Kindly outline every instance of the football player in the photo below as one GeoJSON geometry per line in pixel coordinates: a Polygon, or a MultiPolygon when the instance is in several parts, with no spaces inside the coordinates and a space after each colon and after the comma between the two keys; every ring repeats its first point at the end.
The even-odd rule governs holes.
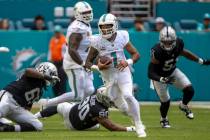
{"type": "Polygon", "coordinates": [[[27,131],[41,131],[43,126],[41,122],[29,111],[31,108],[34,102],[38,100],[42,95],[42,90],[46,88],[47,85],[51,84],[55,84],[59,79],[57,75],[57,70],[55,66],[51,63],[47,62],[43,62],[34,68],[30,68],[26,69],[22,76],[17,80],[12,82],[5,87],[0,92],[0,118],[4,117],[9,119],[16,123],[15,125],[9,124],[0,123],[0,132],[11,132],[16,131],[14,132],[27,131]]]}
{"type": "Polygon", "coordinates": [[[66,41],[67,39],[67,46],[68,44],[66,51],[64,55],[63,64],[64,69],[68,77],[69,85],[72,91],[73,92],[62,94],[62,95],[52,99],[43,99],[39,102],[44,106],[51,106],[55,105],[59,103],[66,102],[74,100],[81,100],[85,98],[85,97],[94,93],[95,89],[93,83],[93,74],[90,72],[86,72],[83,67],[84,62],[85,63],[88,52],[89,46],[90,46],[90,42],[89,38],[92,34],[92,30],[90,24],[93,18],[93,11],[91,7],[87,2],[83,1],[76,3],[74,7],[74,13],[75,19],[69,26],[67,30],[66,41]]]}
{"type": "Polygon", "coordinates": [[[98,24],[99,31],[100,35],[92,36],[91,43],[91,47],[87,58],[85,67],[88,69],[91,69],[94,61],[97,56],[99,58],[98,63],[98,68],[99,68],[104,82],[109,91],[108,93],[111,100],[115,102],[115,104],[121,111],[126,113],[131,116],[135,124],[135,126],[138,137],[146,137],[145,129],[142,123],[140,116],[139,104],[133,95],[132,88],[133,90],[133,85],[131,73],[128,65],[132,65],[133,63],[137,62],[140,56],[137,50],[134,48],[129,40],[129,35],[127,31],[123,30],[118,30],[118,25],[117,20],[115,16],[111,14],[105,14],[100,17],[98,24]],[[111,62],[108,60],[104,63],[100,62],[100,57],[106,57],[110,58],[111,62]],[[124,52],[124,49],[128,51],[132,58],[126,59],[124,52]]]}
{"type": "Polygon", "coordinates": [[[181,70],[176,67],[176,63],[178,59],[179,56],[183,56],[188,59],[203,65],[209,65],[210,61],[200,58],[188,50],[184,48],[184,43],[182,39],[177,37],[176,34],[175,30],[171,27],[170,26],[166,26],[160,31],[159,38],[159,43],[154,46],[151,50],[151,61],[148,68],[148,76],[153,82],[154,87],[160,99],[161,104],[160,109],[161,119],[160,123],[163,128],[170,128],[170,125],[167,117],[167,113],[169,109],[170,103],[170,96],[168,90],[168,84],[171,84],[182,91],[183,93],[183,98],[179,106],[180,110],[184,112],[187,118],[192,119],[194,118],[192,111],[189,109],[188,104],[191,100],[193,97],[194,93],[194,89],[190,81],[187,77],[181,70]]]}
{"type": "Polygon", "coordinates": [[[57,113],[58,113],[63,117],[64,121],[64,123],[68,129],[80,130],[97,129],[99,128],[99,124],[103,125],[106,128],[111,131],[135,131],[135,127],[132,126],[128,127],[124,127],[116,124],[111,121],[108,117],[108,108],[114,105],[114,104],[107,95],[106,90],[107,89],[103,87],[98,89],[96,94],[86,97],[82,102],[78,103],[66,103],[68,102],[61,103],[56,106],[52,106],[47,108],[36,114],[37,118],[47,117],[51,116],[57,113]]]}

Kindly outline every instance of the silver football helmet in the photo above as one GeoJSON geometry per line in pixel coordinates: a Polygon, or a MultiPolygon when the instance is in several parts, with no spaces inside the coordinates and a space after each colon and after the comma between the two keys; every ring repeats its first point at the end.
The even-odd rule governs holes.
{"type": "MultiPolygon", "coordinates": [[[[58,74],[57,69],[54,64],[53,64],[49,62],[43,62],[41,63],[36,66],[35,67],[36,70],[41,73],[45,75],[52,76],[50,77],[54,76],[58,77],[58,74]]],[[[51,81],[45,80],[47,85],[54,85],[56,81],[51,81]]]]}
{"type": "Polygon", "coordinates": [[[110,107],[114,106],[114,103],[108,96],[107,88],[105,87],[99,87],[101,88],[97,89],[96,97],[97,101],[104,105],[105,106],[109,108],[110,107]]]}
{"type": "Polygon", "coordinates": [[[177,38],[175,30],[170,26],[167,26],[165,27],[160,31],[159,38],[160,43],[161,47],[167,51],[171,51],[176,45],[176,38],[177,38]]]}

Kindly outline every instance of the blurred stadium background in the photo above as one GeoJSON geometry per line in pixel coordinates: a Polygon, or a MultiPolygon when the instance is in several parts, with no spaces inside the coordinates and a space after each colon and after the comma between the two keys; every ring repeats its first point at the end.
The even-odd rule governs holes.
{"type": "MultiPolygon", "coordinates": [[[[178,33],[185,41],[185,47],[194,52],[200,56],[208,58],[210,57],[210,47],[209,43],[210,39],[210,0],[85,0],[93,6],[94,15],[94,19],[91,23],[91,27],[93,28],[93,33],[97,33],[97,22],[100,16],[105,13],[110,12],[116,15],[119,19],[119,28],[129,30],[130,38],[136,48],[140,51],[141,57],[140,62],[135,65],[134,80],[134,82],[138,84],[139,89],[136,95],[138,100],[149,101],[157,101],[158,99],[153,89],[151,88],[149,79],[147,77],[147,68],[150,57],[150,49],[158,40],[158,35],[157,24],[169,25],[173,26],[178,33]]],[[[73,19],[73,6],[79,0],[0,0],[0,47],[8,47],[11,51],[8,53],[1,53],[0,56],[0,88],[2,88],[11,81],[16,79],[16,76],[26,67],[31,66],[40,60],[47,60],[50,39],[53,35],[56,25],[59,25],[64,34],[69,24],[73,19]],[[37,16],[44,21],[44,28],[40,30],[35,30],[34,20],[37,16]]],[[[196,101],[209,101],[210,97],[210,75],[209,68],[200,66],[194,63],[184,59],[177,64],[190,78],[195,88],[196,93],[194,99],[196,101]]],[[[181,93],[175,89],[171,89],[172,100],[181,100],[181,93]]],[[[99,75],[96,73],[94,82],[96,87],[102,84],[99,75]]],[[[44,96],[50,98],[54,96],[52,92],[50,88],[44,96]]]]}

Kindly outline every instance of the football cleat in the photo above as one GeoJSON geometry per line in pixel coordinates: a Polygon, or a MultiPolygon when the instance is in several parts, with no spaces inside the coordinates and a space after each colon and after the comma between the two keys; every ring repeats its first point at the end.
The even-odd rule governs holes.
{"type": "Polygon", "coordinates": [[[180,102],[179,109],[184,112],[186,117],[189,119],[194,119],[194,116],[192,112],[186,104],[185,106],[182,102],[181,104],[180,102]]]}
{"type": "Polygon", "coordinates": [[[170,128],[171,127],[167,118],[161,118],[160,125],[161,123],[162,128],[170,128]]]}
{"type": "Polygon", "coordinates": [[[136,133],[138,137],[142,138],[147,136],[145,130],[145,126],[142,124],[138,124],[140,125],[136,125],[136,133]]]}

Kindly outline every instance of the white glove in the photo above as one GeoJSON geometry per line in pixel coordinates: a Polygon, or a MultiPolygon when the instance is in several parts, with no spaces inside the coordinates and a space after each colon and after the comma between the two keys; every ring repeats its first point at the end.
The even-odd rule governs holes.
{"type": "Polygon", "coordinates": [[[60,78],[57,76],[52,76],[51,79],[52,77],[52,81],[60,82],[60,78]]]}
{"type": "Polygon", "coordinates": [[[128,126],[130,127],[126,127],[126,131],[128,132],[132,132],[137,130],[136,129],[135,126],[128,126]]]}
{"type": "Polygon", "coordinates": [[[92,65],[91,67],[91,71],[99,71],[99,69],[97,65],[92,65]]]}

